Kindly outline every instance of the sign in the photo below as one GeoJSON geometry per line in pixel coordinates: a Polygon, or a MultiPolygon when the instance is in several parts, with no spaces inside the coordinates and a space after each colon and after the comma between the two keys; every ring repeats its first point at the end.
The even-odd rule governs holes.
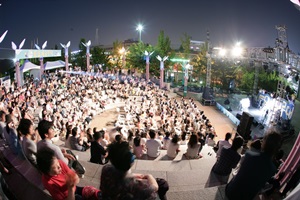
{"type": "Polygon", "coordinates": [[[19,60],[20,59],[36,58],[47,57],[57,57],[61,56],[61,50],[41,50],[23,49],[17,49],[19,50],[15,50],[15,59],[19,60]]]}

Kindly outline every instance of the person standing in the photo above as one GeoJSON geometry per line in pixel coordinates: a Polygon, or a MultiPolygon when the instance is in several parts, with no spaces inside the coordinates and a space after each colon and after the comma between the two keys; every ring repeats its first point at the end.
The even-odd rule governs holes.
{"type": "Polygon", "coordinates": [[[232,170],[232,169],[236,167],[240,160],[241,156],[237,151],[241,148],[244,142],[243,138],[240,136],[236,136],[231,147],[230,148],[226,147],[222,148],[220,156],[212,168],[212,172],[219,176],[218,177],[222,183],[227,183],[229,176],[232,170]]]}

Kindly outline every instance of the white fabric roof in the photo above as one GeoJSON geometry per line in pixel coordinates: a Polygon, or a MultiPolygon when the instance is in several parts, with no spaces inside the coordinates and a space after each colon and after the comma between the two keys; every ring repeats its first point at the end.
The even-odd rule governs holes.
{"type": "MultiPolygon", "coordinates": [[[[49,70],[58,68],[62,68],[65,67],[65,62],[60,60],[56,61],[49,61],[44,64],[44,68],[45,70],[49,70]]],[[[69,63],[68,65],[71,66],[69,65],[73,65],[69,63]]]]}
{"type": "Polygon", "coordinates": [[[20,71],[24,72],[23,73],[33,69],[40,69],[40,66],[36,65],[32,63],[28,60],[27,59],[21,67],[20,66],[20,71]]]}

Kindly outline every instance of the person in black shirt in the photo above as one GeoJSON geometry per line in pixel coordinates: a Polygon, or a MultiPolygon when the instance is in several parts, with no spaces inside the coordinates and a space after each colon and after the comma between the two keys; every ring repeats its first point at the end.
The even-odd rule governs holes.
{"type": "Polygon", "coordinates": [[[90,162],[98,164],[103,164],[107,163],[106,159],[105,158],[107,157],[107,153],[103,146],[100,144],[101,136],[101,131],[95,131],[93,137],[94,137],[94,141],[91,142],[90,152],[91,154],[90,162]]]}

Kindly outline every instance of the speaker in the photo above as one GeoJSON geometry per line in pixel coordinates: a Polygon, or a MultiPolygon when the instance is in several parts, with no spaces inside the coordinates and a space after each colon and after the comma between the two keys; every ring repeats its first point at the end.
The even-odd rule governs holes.
{"type": "Polygon", "coordinates": [[[241,117],[240,122],[237,128],[237,132],[245,139],[243,140],[249,140],[250,138],[251,128],[252,122],[253,124],[254,117],[249,114],[250,113],[244,112],[243,112],[241,117]]]}
{"type": "Polygon", "coordinates": [[[211,100],[212,98],[211,89],[209,87],[205,87],[202,95],[202,98],[207,100],[211,100]]]}

